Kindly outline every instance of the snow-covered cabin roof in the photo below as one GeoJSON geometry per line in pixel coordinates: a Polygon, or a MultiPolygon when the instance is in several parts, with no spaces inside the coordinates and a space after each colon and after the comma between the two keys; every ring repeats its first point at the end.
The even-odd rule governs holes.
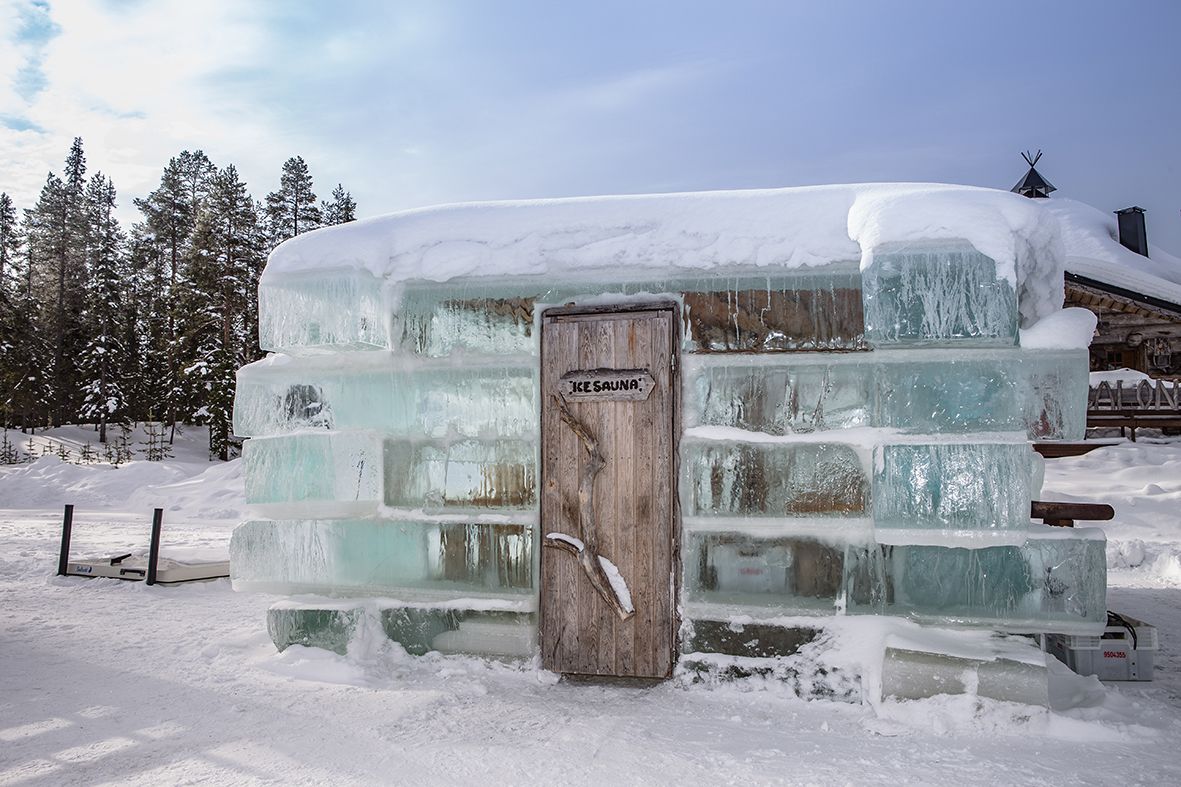
{"type": "Polygon", "coordinates": [[[1026,323],[1062,306],[1062,248],[1057,225],[1036,202],[1005,191],[955,185],[902,183],[821,186],[777,189],[460,204],[418,209],[320,230],[286,241],[273,252],[263,275],[263,284],[306,273],[363,271],[393,281],[423,280],[444,281],[459,277],[534,275],[585,278],[661,270],[768,267],[799,268],[856,260],[866,269],[880,245],[921,240],[964,239],[997,262],[998,274],[1017,286],[1026,323]]]}
{"type": "Polygon", "coordinates": [[[1068,272],[1102,283],[1181,305],[1181,259],[1150,245],[1148,257],[1133,252],[1119,243],[1116,217],[1084,203],[1069,199],[1053,198],[1036,201],[1059,221],[1065,251],[1065,268],[1068,272]]]}

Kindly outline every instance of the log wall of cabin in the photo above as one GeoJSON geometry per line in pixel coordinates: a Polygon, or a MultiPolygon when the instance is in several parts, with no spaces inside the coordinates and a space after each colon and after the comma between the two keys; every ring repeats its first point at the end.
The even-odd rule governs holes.
{"type": "Polygon", "coordinates": [[[1065,306],[1086,308],[1096,314],[1098,323],[1090,348],[1090,367],[1093,372],[1125,367],[1144,372],[1158,379],[1181,379],[1181,305],[1172,310],[1117,293],[1106,291],[1093,284],[1067,281],[1065,292],[1065,306]]]}

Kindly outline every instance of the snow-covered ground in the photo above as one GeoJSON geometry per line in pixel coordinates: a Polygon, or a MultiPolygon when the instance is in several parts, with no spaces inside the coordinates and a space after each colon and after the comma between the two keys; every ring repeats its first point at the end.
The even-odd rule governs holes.
{"type": "MultiPolygon", "coordinates": [[[[275,597],[232,592],[227,580],[168,587],[54,576],[62,503],[75,502],[75,553],[100,555],[146,548],[151,507],[165,507],[165,555],[225,554],[231,530],[244,509],[238,465],[205,462],[202,433],[183,435],[174,459],[164,463],[132,462],[119,468],[64,464],[54,456],[0,471],[0,784],[132,783],[455,784],[807,783],[974,784],[1181,783],[1181,558],[1181,441],[1141,440],[1047,463],[1045,499],[1103,501],[1116,506],[1117,519],[1108,524],[1111,608],[1160,627],[1155,682],[1109,684],[1056,674],[1054,710],[959,696],[868,706],[796,699],[781,684],[752,681],[711,688],[670,683],[648,688],[568,684],[535,669],[455,656],[408,657],[379,636],[358,636],[346,657],[297,646],[277,655],[264,629],[264,613],[275,597]]],[[[88,432],[64,429],[49,436],[86,440],[88,432]]]]}

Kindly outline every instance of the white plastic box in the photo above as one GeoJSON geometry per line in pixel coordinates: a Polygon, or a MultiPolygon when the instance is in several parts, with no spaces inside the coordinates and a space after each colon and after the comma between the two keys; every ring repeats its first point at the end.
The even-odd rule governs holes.
{"type": "Polygon", "coordinates": [[[1079,675],[1094,675],[1104,681],[1147,681],[1153,678],[1154,652],[1159,648],[1156,627],[1126,616],[1120,616],[1135,631],[1135,637],[1127,626],[1109,619],[1109,624],[1101,636],[1078,636],[1051,634],[1046,635],[1046,650],[1079,675]]]}

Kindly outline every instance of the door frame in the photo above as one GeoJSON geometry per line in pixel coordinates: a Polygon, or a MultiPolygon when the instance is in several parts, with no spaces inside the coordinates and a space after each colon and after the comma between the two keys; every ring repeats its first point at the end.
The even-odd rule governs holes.
{"type": "MultiPolygon", "coordinates": [[[[671,320],[669,356],[669,396],[672,402],[669,473],[671,562],[670,571],[670,618],[668,622],[670,642],[670,660],[663,679],[671,678],[680,650],[682,572],[682,517],[680,501],[680,459],[679,440],[682,430],[682,378],[683,308],[679,301],[669,298],[655,298],[650,300],[580,305],[573,303],[545,308],[537,315],[539,356],[538,377],[538,490],[544,489],[546,470],[541,451],[545,442],[543,410],[547,393],[544,388],[545,342],[547,318],[577,317],[659,311],[669,311],[671,320]]],[[[541,495],[538,500],[538,618],[539,648],[545,644],[541,640],[545,610],[541,597],[543,592],[541,565],[547,558],[544,543],[545,525],[541,495]]],[[[598,678],[611,681],[611,676],[582,676],[575,673],[562,673],[583,678],[598,678]]]]}

